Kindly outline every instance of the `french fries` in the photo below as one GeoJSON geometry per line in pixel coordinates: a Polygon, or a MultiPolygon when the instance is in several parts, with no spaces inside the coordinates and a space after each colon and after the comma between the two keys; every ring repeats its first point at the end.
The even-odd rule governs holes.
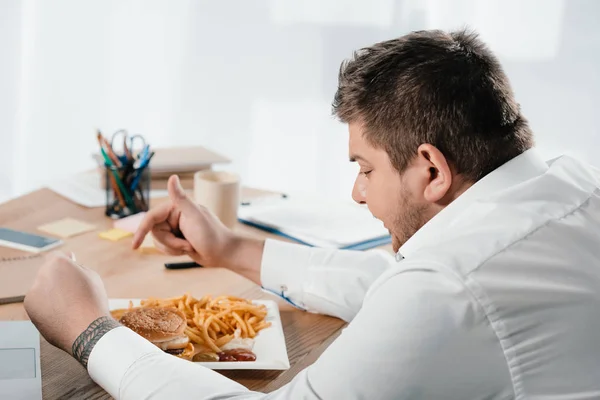
{"type": "MultiPolygon", "coordinates": [[[[184,332],[193,343],[202,345],[214,352],[219,353],[222,347],[237,337],[253,339],[261,330],[271,326],[271,323],[266,321],[267,310],[265,306],[254,304],[249,300],[232,296],[219,296],[214,298],[207,296],[198,299],[186,293],[183,296],[163,299],[159,298],[150,298],[141,301],[140,307],[162,307],[177,308],[185,314],[187,321],[187,326],[184,332]]],[[[114,319],[120,319],[125,313],[134,308],[130,301],[129,308],[110,311],[114,319]]]]}

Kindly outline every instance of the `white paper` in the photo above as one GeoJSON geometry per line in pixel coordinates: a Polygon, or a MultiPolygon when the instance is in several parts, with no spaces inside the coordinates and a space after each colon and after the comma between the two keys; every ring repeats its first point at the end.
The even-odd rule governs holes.
{"type": "MultiPolygon", "coordinates": [[[[100,187],[100,178],[97,173],[84,173],[72,176],[68,178],[55,181],[47,185],[49,189],[70,200],[80,205],[91,208],[105,206],[106,202],[106,191],[100,187]]],[[[164,197],[168,196],[167,190],[150,190],[150,198],[164,197]]]]}
{"type": "MultiPolygon", "coordinates": [[[[253,351],[256,356],[256,361],[252,362],[198,362],[197,364],[216,370],[238,370],[242,369],[255,370],[286,370],[290,368],[282,325],[277,304],[271,300],[254,300],[253,303],[258,304],[264,304],[267,309],[266,321],[271,322],[271,326],[260,331],[255,338],[253,351]]],[[[109,304],[110,310],[128,308],[130,299],[110,299],[109,304]]],[[[131,299],[134,306],[139,306],[141,299],[131,299]]]]}
{"type": "Polygon", "coordinates": [[[328,200],[324,199],[296,198],[292,196],[284,199],[252,203],[246,206],[240,206],[238,213],[239,219],[275,229],[285,234],[309,244],[321,247],[340,248],[389,236],[388,230],[384,227],[382,222],[374,218],[367,208],[349,202],[328,200]]]}

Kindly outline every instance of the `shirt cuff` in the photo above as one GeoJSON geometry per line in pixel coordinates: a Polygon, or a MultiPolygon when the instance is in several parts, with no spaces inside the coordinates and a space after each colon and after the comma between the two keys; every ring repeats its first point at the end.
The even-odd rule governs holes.
{"type": "Polygon", "coordinates": [[[264,248],[261,266],[261,282],[264,289],[281,297],[296,307],[304,309],[304,288],[310,263],[312,249],[307,246],[275,240],[267,239],[264,248]]]}
{"type": "Polygon", "coordinates": [[[124,327],[118,327],[106,333],[95,345],[89,357],[87,367],[89,375],[94,381],[108,392],[113,398],[119,398],[120,385],[123,378],[131,366],[146,355],[157,352],[162,352],[159,348],[151,343],[128,328],[124,327]]]}

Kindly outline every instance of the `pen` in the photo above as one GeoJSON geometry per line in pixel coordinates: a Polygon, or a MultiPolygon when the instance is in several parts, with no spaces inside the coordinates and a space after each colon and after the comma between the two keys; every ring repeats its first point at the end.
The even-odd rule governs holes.
{"type": "Polygon", "coordinates": [[[0,298],[0,305],[4,305],[8,304],[19,303],[24,301],[25,296],[16,296],[14,297],[4,298],[0,298]]]}
{"type": "Polygon", "coordinates": [[[274,198],[279,198],[284,199],[289,198],[287,194],[282,193],[276,196],[270,196],[272,195],[258,197],[254,199],[251,201],[243,201],[239,204],[242,206],[248,206],[255,202],[259,202],[274,198]]]}
{"type": "Polygon", "coordinates": [[[131,190],[135,191],[143,174],[144,170],[155,153],[153,151],[150,155],[143,159],[139,167],[137,167],[136,175],[131,186],[131,190]]]}
{"type": "Polygon", "coordinates": [[[168,263],[164,264],[167,269],[184,269],[198,267],[202,267],[202,265],[192,261],[188,262],[170,263],[168,263]]]}

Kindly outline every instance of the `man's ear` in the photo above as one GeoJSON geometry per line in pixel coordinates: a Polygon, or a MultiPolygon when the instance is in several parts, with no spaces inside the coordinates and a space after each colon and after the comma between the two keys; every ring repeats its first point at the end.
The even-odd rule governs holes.
{"type": "Polygon", "coordinates": [[[430,144],[422,144],[417,148],[417,153],[422,165],[428,168],[429,177],[429,181],[424,190],[423,195],[426,201],[432,203],[436,203],[443,199],[451,188],[453,176],[450,166],[445,156],[434,146],[430,144]]]}

